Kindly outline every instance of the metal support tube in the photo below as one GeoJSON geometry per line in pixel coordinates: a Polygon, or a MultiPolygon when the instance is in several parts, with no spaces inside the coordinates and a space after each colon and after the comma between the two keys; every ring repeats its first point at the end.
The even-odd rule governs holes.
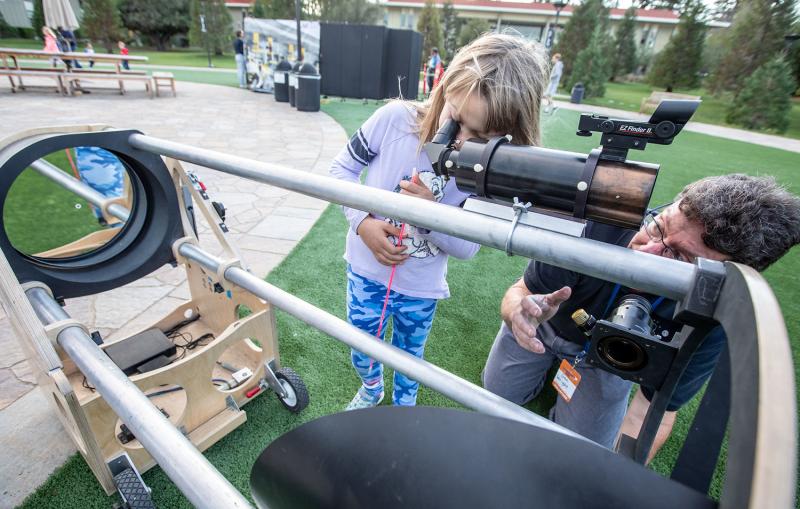
{"type": "Polygon", "coordinates": [[[693,265],[588,239],[578,238],[525,226],[518,226],[511,232],[510,222],[465,211],[459,208],[418,199],[400,194],[300,171],[278,165],[265,163],[134,133],[128,140],[135,148],[189,162],[241,177],[295,191],[335,203],[397,219],[412,224],[503,250],[510,232],[512,237],[513,253],[584,274],[620,283],[626,286],[677,300],[682,299],[688,292],[694,279],[696,269],[693,265]]]}
{"type": "Polygon", "coordinates": [[[108,210],[108,213],[126,223],[129,217],[129,212],[126,208],[119,204],[115,203],[108,204],[111,200],[102,194],[81,181],[65,173],[54,165],[43,159],[38,159],[29,166],[42,175],[52,180],[71,192],[103,210],[108,210]]]}
{"type": "MultiPolygon", "coordinates": [[[[457,376],[391,345],[381,341],[339,318],[261,279],[238,267],[228,267],[223,274],[226,280],[248,291],[297,318],[355,349],[439,392],[455,401],[480,412],[521,422],[562,433],[583,440],[587,439],[457,376]]],[[[198,263],[209,271],[217,272],[222,262],[194,245],[185,242],[179,248],[179,252],[188,259],[198,263]]]]}
{"type": "MultiPolygon", "coordinates": [[[[206,508],[234,507],[239,508],[251,508],[250,504],[210,463],[195,447],[152,403],[142,392],[111,360],[79,326],[64,328],[57,337],[58,343],[75,363],[88,380],[117,414],[180,490],[195,507],[206,508]]],[[[70,318],[44,288],[36,287],[28,290],[26,294],[37,315],[45,325],[70,318]]]]}

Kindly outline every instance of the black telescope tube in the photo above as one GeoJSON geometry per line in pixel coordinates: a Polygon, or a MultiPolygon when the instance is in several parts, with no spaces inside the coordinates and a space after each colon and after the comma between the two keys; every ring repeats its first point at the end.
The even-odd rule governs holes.
{"type": "Polygon", "coordinates": [[[576,215],[576,202],[581,199],[582,189],[586,205],[576,217],[637,230],[640,225],[653,191],[659,165],[629,161],[621,162],[609,161],[578,153],[502,143],[490,146],[482,140],[473,139],[463,143],[462,148],[449,152],[448,159],[452,164],[450,174],[455,176],[457,186],[463,191],[495,200],[512,202],[515,197],[524,202],[531,202],[534,207],[570,215],[576,215]]]}

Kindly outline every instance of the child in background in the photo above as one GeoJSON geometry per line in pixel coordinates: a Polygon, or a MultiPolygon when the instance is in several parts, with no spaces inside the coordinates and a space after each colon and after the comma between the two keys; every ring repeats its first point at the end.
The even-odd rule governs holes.
{"type": "MultiPolygon", "coordinates": [[[[128,56],[129,52],[129,51],[124,42],[122,41],[118,41],[118,46],[120,51],[120,55],[124,56],[128,56]]],[[[122,67],[126,70],[130,70],[128,61],[123,59],[122,63],[122,67]]]]}
{"type": "MultiPolygon", "coordinates": [[[[94,55],[95,53],[93,46],[91,42],[87,42],[85,46],[84,52],[89,55],[94,55]]],[[[94,63],[94,61],[90,59],[89,62],[89,67],[93,69],[94,63]]]]}
{"type": "MultiPolygon", "coordinates": [[[[54,54],[59,53],[56,35],[52,29],[46,26],[42,26],[42,33],[44,40],[44,46],[43,51],[54,54]]],[[[56,67],[58,63],[59,59],[54,56],[50,58],[51,67],[56,67]]]]}
{"type": "MultiPolygon", "coordinates": [[[[336,178],[357,183],[364,168],[368,167],[365,185],[459,207],[469,196],[457,189],[454,178],[447,181],[434,175],[429,159],[421,149],[445,122],[452,119],[461,125],[456,144],[471,138],[484,138],[512,134],[512,144],[539,145],[539,109],[549,70],[546,54],[540,45],[510,35],[486,34],[457,52],[442,80],[424,104],[394,101],[377,110],[353,136],[333,162],[329,173],[336,178]]],[[[450,296],[446,278],[448,255],[467,260],[475,255],[479,245],[450,236],[407,225],[400,246],[395,246],[402,226],[400,222],[345,207],[344,212],[350,224],[346,241],[348,321],[373,336],[393,317],[392,345],[421,358],[432,323],[438,300],[450,296]],[[384,323],[379,324],[391,269],[398,265],[393,281],[384,323]]],[[[360,352],[351,350],[352,364],[363,382],[347,410],[379,405],[385,395],[382,366],[360,352]]],[[[395,372],[393,400],[394,405],[415,405],[419,383],[395,372]]]]}

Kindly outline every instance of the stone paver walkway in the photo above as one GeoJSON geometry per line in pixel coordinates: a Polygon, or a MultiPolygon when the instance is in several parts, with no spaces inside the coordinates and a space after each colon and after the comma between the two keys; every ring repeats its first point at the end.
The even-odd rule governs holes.
{"type": "MultiPolygon", "coordinates": [[[[779,136],[716,125],[691,121],[684,128],[685,130],[722,138],[729,139],[800,153],[800,140],[779,136]]],[[[619,118],[646,120],[651,116],[634,112],[584,104],[575,104],[564,101],[553,101],[560,108],[587,113],[594,113],[619,118]]]]}
{"type": "MultiPolygon", "coordinates": [[[[121,128],[133,128],[153,136],[267,162],[277,163],[319,174],[327,173],[330,162],[348,139],[342,128],[324,113],[301,113],[284,103],[276,103],[273,97],[228,87],[179,82],[177,98],[164,97],[151,100],[133,84],[127,97],[104,91],[78,97],[61,97],[42,90],[12,94],[8,87],[0,87],[0,138],[29,128],[68,124],[104,123],[121,128]]],[[[0,508],[15,506],[47,478],[75,450],[52,410],[36,388],[34,377],[5,315],[0,311],[0,508]]],[[[228,210],[226,221],[246,263],[254,273],[262,277],[277,265],[309,230],[328,203],[313,198],[192,165],[184,165],[198,174],[214,200],[223,202],[228,210]]],[[[67,313],[108,339],[125,337],[165,315],[189,297],[183,269],[165,266],[143,279],[103,294],[67,301],[67,313]]],[[[213,253],[220,253],[220,247],[201,226],[201,246],[213,253]]]]}

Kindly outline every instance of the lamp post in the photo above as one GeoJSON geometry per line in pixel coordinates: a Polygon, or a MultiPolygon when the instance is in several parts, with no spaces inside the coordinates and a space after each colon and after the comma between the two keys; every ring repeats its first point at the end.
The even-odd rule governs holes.
{"type": "Polygon", "coordinates": [[[549,26],[547,36],[545,40],[545,46],[548,51],[552,48],[555,43],[556,29],[557,31],[560,13],[568,3],[567,1],[558,0],[552,4],[556,11],[556,15],[554,25],[549,26]]]}

